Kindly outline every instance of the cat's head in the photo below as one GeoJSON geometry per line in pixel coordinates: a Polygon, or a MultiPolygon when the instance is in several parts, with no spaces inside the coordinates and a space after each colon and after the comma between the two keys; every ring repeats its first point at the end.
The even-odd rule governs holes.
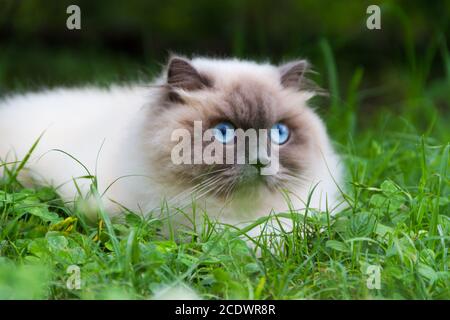
{"type": "Polygon", "coordinates": [[[169,59],[158,90],[158,102],[149,110],[151,119],[146,127],[147,151],[155,169],[154,176],[162,184],[177,186],[191,195],[208,195],[222,199],[237,195],[246,195],[250,192],[258,192],[263,189],[272,191],[283,188],[295,188],[308,183],[316,164],[321,161],[322,149],[327,147],[328,142],[323,124],[319,118],[305,103],[316,93],[313,83],[304,77],[310,67],[306,60],[293,61],[279,66],[236,60],[223,60],[202,58],[190,59],[174,56],[169,59]],[[253,130],[258,138],[266,136],[251,147],[250,138],[245,139],[244,150],[238,148],[237,133],[243,133],[253,130]],[[276,165],[275,171],[262,173],[270,165],[276,165]],[[237,158],[244,152],[244,163],[237,158]],[[209,135],[201,137],[207,130],[209,135]],[[217,164],[219,157],[224,160],[217,164]],[[188,160],[180,164],[180,159],[188,160]]]}

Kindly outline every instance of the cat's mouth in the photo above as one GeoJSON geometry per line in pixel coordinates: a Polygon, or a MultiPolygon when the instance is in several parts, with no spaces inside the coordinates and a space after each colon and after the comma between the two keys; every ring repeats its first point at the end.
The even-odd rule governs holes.
{"type": "Polygon", "coordinates": [[[230,177],[224,182],[224,186],[218,188],[219,191],[215,193],[215,196],[220,199],[225,200],[236,197],[244,197],[253,195],[260,192],[263,187],[271,188],[267,176],[261,174],[262,166],[247,164],[239,165],[234,168],[234,175],[232,178],[230,177]]]}
{"type": "Polygon", "coordinates": [[[261,170],[262,166],[258,164],[254,165],[247,164],[242,166],[242,168],[240,168],[241,173],[239,178],[241,183],[254,183],[262,181],[264,179],[262,175],[261,174],[261,170]]]}

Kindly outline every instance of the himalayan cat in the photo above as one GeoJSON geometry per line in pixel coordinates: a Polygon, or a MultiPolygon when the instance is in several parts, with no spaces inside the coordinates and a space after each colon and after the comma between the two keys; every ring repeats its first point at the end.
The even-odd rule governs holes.
{"type": "MultiPolygon", "coordinates": [[[[65,202],[73,202],[77,197],[77,186],[86,195],[89,191],[90,181],[81,177],[95,174],[98,179],[98,188],[107,212],[113,215],[122,212],[125,208],[144,214],[160,209],[163,205],[180,208],[190,213],[194,202],[198,212],[203,210],[213,219],[229,224],[242,225],[269,214],[287,211],[286,190],[290,193],[290,208],[302,210],[314,188],[308,207],[324,210],[328,207],[331,212],[340,202],[341,166],[339,158],[333,149],[322,120],[306,103],[316,93],[305,75],[309,67],[306,60],[294,61],[278,66],[234,59],[188,58],[171,56],[161,76],[149,85],[143,83],[105,88],[89,87],[68,89],[63,88],[6,97],[0,104],[0,161],[7,162],[23,159],[35,141],[42,136],[20,178],[28,183],[54,185],[65,202]],[[238,164],[175,164],[172,160],[172,151],[179,141],[174,141],[172,134],[176,129],[194,130],[194,121],[202,121],[202,131],[213,127],[220,136],[215,136],[211,142],[226,149],[233,148],[233,139],[224,143],[223,138],[237,129],[269,129],[280,130],[275,141],[269,141],[269,145],[277,143],[279,169],[275,174],[261,175],[262,162],[238,164]]],[[[184,214],[174,214],[171,221],[182,224],[187,222],[184,214]]]]}

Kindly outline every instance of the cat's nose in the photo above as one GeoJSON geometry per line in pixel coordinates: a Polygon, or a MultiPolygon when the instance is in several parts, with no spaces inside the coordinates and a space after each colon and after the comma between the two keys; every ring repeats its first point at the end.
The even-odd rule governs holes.
{"type": "Polygon", "coordinates": [[[256,163],[252,164],[252,166],[253,166],[259,170],[260,170],[268,165],[263,163],[262,163],[259,158],[258,158],[256,163]]]}

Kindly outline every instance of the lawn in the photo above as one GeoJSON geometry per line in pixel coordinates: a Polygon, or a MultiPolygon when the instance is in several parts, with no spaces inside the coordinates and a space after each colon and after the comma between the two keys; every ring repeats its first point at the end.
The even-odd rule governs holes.
{"type": "MultiPolygon", "coordinates": [[[[255,240],[257,244],[249,247],[243,231],[208,220],[201,226],[180,230],[171,238],[164,237],[160,231],[166,212],[151,212],[145,219],[133,212],[124,212],[124,221],[111,221],[106,212],[98,211],[98,221],[87,222],[82,208],[63,203],[54,188],[47,186],[26,190],[16,176],[25,168],[27,159],[21,159],[0,181],[0,299],[148,299],[165,286],[187,286],[206,299],[450,299],[450,103],[450,54],[443,33],[437,33],[420,53],[406,40],[402,47],[405,57],[402,66],[391,66],[381,79],[370,75],[371,70],[345,62],[346,77],[341,75],[343,59],[335,56],[334,47],[324,38],[306,51],[315,52],[322,62],[316,69],[320,74],[314,77],[330,93],[328,98],[320,97],[312,103],[325,120],[336,148],[346,164],[346,183],[342,190],[347,208],[331,217],[327,212],[300,211],[271,214],[272,222],[278,215],[294,219],[295,231],[278,235],[267,235],[255,240]],[[74,281],[79,272],[80,283],[74,281]]],[[[74,76],[77,83],[93,79],[101,85],[124,80],[115,76],[111,66],[125,70],[125,80],[153,75],[158,65],[139,67],[142,73],[133,73],[137,68],[133,61],[106,53],[91,52],[87,49],[72,54],[66,51],[54,51],[48,72],[54,77],[49,82],[44,73],[44,83],[53,86],[74,76]]],[[[41,58],[45,61],[50,50],[40,47],[31,52],[20,50],[11,45],[0,52],[0,94],[39,88],[36,78],[27,82],[26,75],[33,73],[31,66],[41,58]],[[11,66],[11,57],[24,62],[20,68],[11,66]],[[21,82],[10,81],[12,73],[23,77],[21,82]]],[[[95,176],[92,180],[92,191],[96,192],[95,176]]],[[[268,223],[263,219],[254,223],[268,223]]]]}

